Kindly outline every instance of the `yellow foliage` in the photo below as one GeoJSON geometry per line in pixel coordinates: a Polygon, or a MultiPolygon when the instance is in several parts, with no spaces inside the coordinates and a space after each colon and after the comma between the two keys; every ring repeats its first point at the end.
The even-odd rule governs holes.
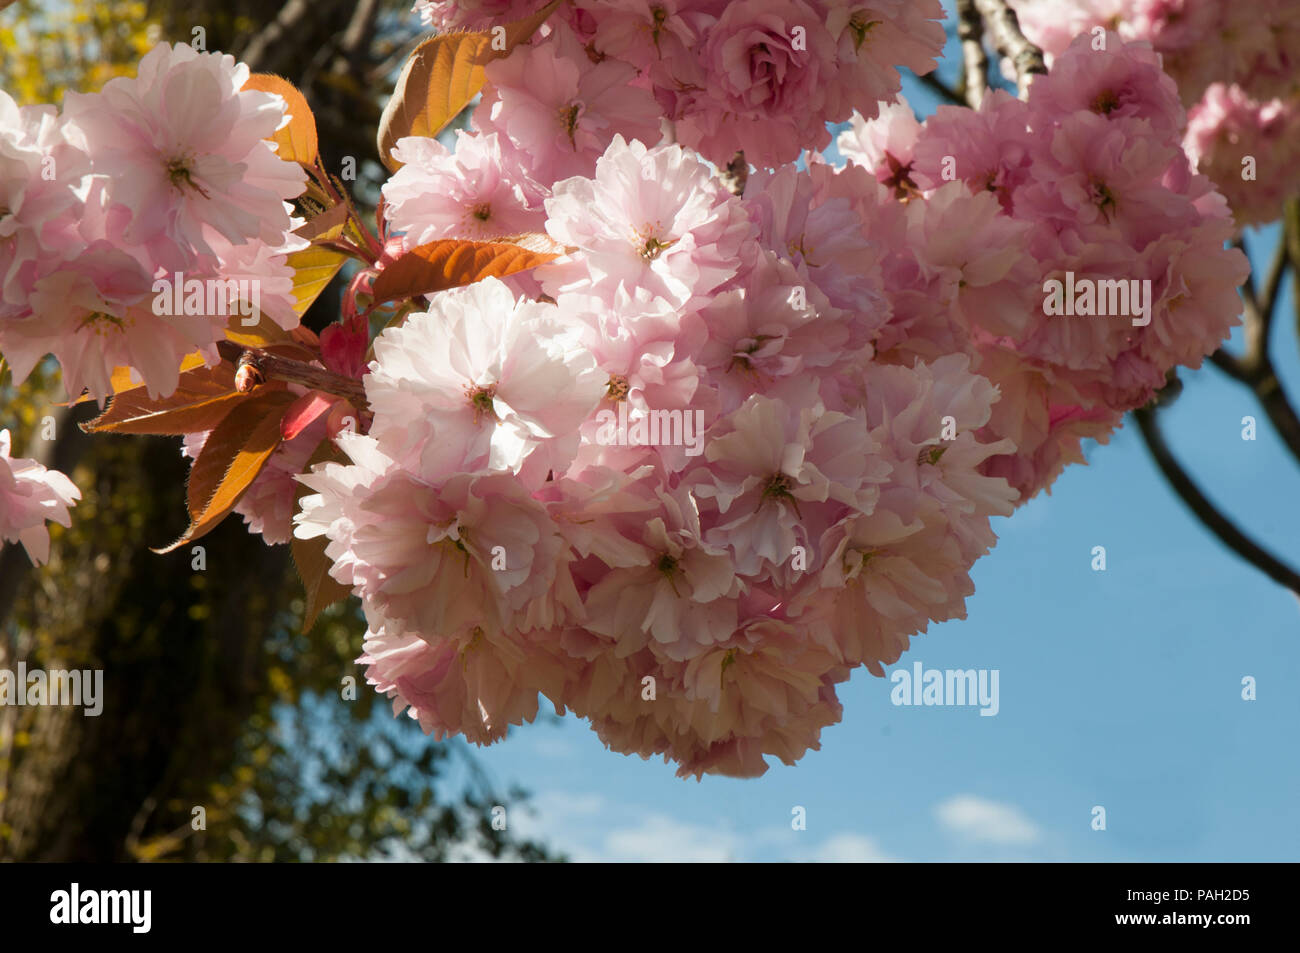
{"type": "Polygon", "coordinates": [[[113,77],[134,75],[139,59],[155,44],[161,33],[157,20],[148,18],[148,5],[142,0],[73,0],[55,5],[33,0],[21,0],[0,15],[0,86],[22,105],[61,103],[64,92],[70,89],[82,92],[97,90],[113,77]]]}

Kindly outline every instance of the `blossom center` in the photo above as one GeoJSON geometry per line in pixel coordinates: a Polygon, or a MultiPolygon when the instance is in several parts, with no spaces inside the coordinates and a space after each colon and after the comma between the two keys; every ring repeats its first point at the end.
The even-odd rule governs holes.
{"type": "Polygon", "coordinates": [[[735,663],[738,649],[732,648],[725,653],[720,666],[720,686],[725,680],[725,674],[728,668],[735,663]]]}
{"type": "Polygon", "coordinates": [[[656,569],[666,578],[675,595],[680,596],[675,583],[675,578],[679,571],[679,560],[675,557],[668,553],[662,553],[656,565],[656,569]]]}
{"type": "Polygon", "coordinates": [[[856,583],[861,573],[866,567],[870,560],[876,555],[876,551],[868,551],[852,549],[848,549],[843,553],[842,566],[846,580],[852,583],[856,583]]]}
{"type": "Polygon", "coordinates": [[[656,5],[651,8],[652,30],[651,28],[652,39],[657,50],[659,47],[659,40],[662,29],[668,17],[668,11],[661,5],[656,5]]]}
{"type": "Polygon", "coordinates": [[[460,652],[460,658],[463,670],[468,668],[469,654],[479,651],[482,647],[485,640],[485,633],[482,627],[476,625],[471,631],[469,640],[462,648],[460,652]]]}
{"type": "Polygon", "coordinates": [[[756,371],[754,357],[770,341],[776,339],[776,335],[759,334],[752,338],[746,338],[736,342],[729,370],[738,369],[751,372],[756,371]]]}
{"type": "Polygon", "coordinates": [[[801,233],[797,239],[791,239],[787,241],[787,247],[789,255],[793,259],[797,255],[804,263],[810,267],[818,267],[810,259],[813,249],[806,244],[806,235],[801,233]]]}
{"type": "Polygon", "coordinates": [[[1118,95],[1112,90],[1106,89],[1099,93],[1095,98],[1091,106],[1092,111],[1100,115],[1107,115],[1119,107],[1120,103],[1118,95]]]}
{"type": "Polygon", "coordinates": [[[192,165],[192,157],[174,157],[167,162],[166,167],[167,176],[173,188],[183,193],[187,187],[205,198],[209,198],[208,193],[193,179],[194,171],[192,165]]]}
{"type": "Polygon", "coordinates": [[[1117,203],[1114,195],[1105,183],[1094,178],[1089,184],[1089,196],[1092,202],[1101,212],[1106,221],[1110,222],[1110,212],[1116,207],[1117,203]]]}
{"type": "Polygon", "coordinates": [[[474,408],[474,421],[476,425],[480,423],[481,418],[486,416],[494,420],[497,419],[494,404],[496,384],[483,387],[470,388],[467,392],[469,402],[474,408]]]}
{"type": "Polygon", "coordinates": [[[855,52],[860,51],[861,47],[872,29],[882,21],[875,20],[866,20],[861,15],[857,15],[849,20],[848,28],[852,31],[854,38],[854,44],[855,52]]]}
{"type": "Polygon", "coordinates": [[[561,126],[572,146],[576,151],[576,129],[581,108],[581,104],[574,103],[560,107],[558,114],[561,126]]]}
{"type": "Polygon", "coordinates": [[[676,240],[669,240],[665,241],[653,235],[645,238],[640,251],[641,257],[647,261],[653,261],[657,259],[662,251],[672,246],[676,240]]]}
{"type": "Polygon", "coordinates": [[[798,517],[802,519],[797,500],[793,494],[794,481],[787,474],[777,472],[769,478],[762,492],[762,501],[772,500],[789,503],[794,509],[798,517]]]}
{"type": "Polygon", "coordinates": [[[933,465],[937,464],[945,452],[947,448],[940,446],[927,446],[922,448],[918,454],[917,459],[918,465],[930,464],[933,465]]]}
{"type": "Polygon", "coordinates": [[[82,319],[78,330],[90,327],[94,333],[102,335],[108,330],[103,326],[108,325],[112,328],[121,331],[124,327],[124,319],[104,312],[95,312],[82,319]]]}
{"type": "Polygon", "coordinates": [[[466,528],[459,525],[454,517],[451,521],[430,529],[429,539],[435,546],[440,545],[459,553],[464,558],[464,572],[465,578],[469,578],[470,574],[471,553],[468,547],[469,539],[469,532],[466,528]]]}
{"type": "Polygon", "coordinates": [[[903,204],[920,195],[920,190],[911,179],[912,163],[903,164],[894,156],[890,152],[885,152],[885,160],[889,170],[889,175],[880,182],[887,187],[893,189],[895,199],[903,204]]]}
{"type": "Polygon", "coordinates": [[[611,374],[607,384],[607,397],[611,400],[617,402],[625,400],[629,392],[630,386],[626,376],[611,374]]]}
{"type": "Polygon", "coordinates": [[[484,202],[473,206],[470,212],[471,216],[481,222],[486,222],[491,218],[492,210],[490,203],[484,202]]]}

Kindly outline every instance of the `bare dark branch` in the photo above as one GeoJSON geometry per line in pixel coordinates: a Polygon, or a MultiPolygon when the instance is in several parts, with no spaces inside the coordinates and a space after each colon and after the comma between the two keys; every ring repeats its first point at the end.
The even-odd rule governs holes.
{"type": "Polygon", "coordinates": [[[1279,560],[1248,537],[1211,502],[1195,484],[1173,454],[1165,440],[1156,418],[1157,411],[1149,405],[1133,412],[1139,429],[1149,451],[1170,485],[1203,524],[1230,549],[1247,562],[1284,587],[1300,596],[1300,574],[1279,560]]]}
{"type": "Polygon", "coordinates": [[[949,105],[966,105],[966,101],[961,95],[938,78],[934,71],[917,77],[919,81],[940,96],[949,105]]]}
{"type": "MultiPolygon", "coordinates": [[[[1239,357],[1221,348],[1209,359],[1226,374],[1252,390],[1280,437],[1296,459],[1300,462],[1300,417],[1286,395],[1270,354],[1271,329],[1280,303],[1280,290],[1294,246],[1300,256],[1300,203],[1289,202],[1283,237],[1279,243],[1262,288],[1257,290],[1251,278],[1241,288],[1245,317],[1246,350],[1239,357]]],[[[1245,252],[1245,244],[1239,239],[1235,244],[1245,252]]]]}

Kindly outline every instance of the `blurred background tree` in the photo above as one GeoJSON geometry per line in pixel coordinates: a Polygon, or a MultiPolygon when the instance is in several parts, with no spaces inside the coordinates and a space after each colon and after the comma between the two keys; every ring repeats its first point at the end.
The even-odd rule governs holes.
{"type": "MultiPolygon", "coordinates": [[[[18,389],[0,373],[0,426],[13,430],[15,455],[36,458],[71,475],[84,494],[68,531],[53,525],[51,561],[35,571],[18,545],[0,549],[0,668],[104,669],[103,714],[90,718],[72,706],[0,707],[0,859],[35,861],[425,859],[561,860],[542,846],[492,828],[492,806],[522,806],[524,791],[496,789],[463,742],[434,743],[366,686],[357,658],[365,625],[353,603],[327,609],[308,636],[299,633],[304,603],[286,546],[267,547],[234,516],[203,540],[203,570],[188,547],[161,557],[148,550],[178,537],[185,526],[185,465],[176,438],[86,437],[76,426],[94,407],[62,408],[59,382],[39,370],[18,389]],[[355,699],[343,697],[346,677],[355,679],[355,699]]],[[[0,14],[0,85],[21,104],[60,103],[64,90],[94,90],[116,75],[133,75],[139,58],[159,40],[190,42],[237,55],[255,71],[283,74],[302,89],[316,115],[325,166],[338,173],[346,156],[356,159],[355,198],[372,210],[383,174],[373,144],[381,103],[419,32],[408,1],[291,0],[279,6],[255,0],[98,0],[46,4],[22,0],[0,14]]],[[[305,322],[317,330],[336,318],[343,276],[309,311],[305,322]]]]}

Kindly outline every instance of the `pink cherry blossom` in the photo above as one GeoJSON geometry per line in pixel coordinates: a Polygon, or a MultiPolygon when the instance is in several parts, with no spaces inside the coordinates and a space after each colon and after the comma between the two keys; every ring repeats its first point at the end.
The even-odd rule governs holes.
{"type": "Polygon", "coordinates": [[[110,382],[115,367],[128,366],[136,369],[151,395],[166,396],[176,389],[181,359],[200,345],[210,345],[215,339],[211,319],[205,315],[157,315],[152,308],[155,298],[152,281],[135,259],[103,240],[86,248],[75,261],[62,266],[37,282],[31,296],[31,312],[27,317],[0,322],[0,349],[11,363],[16,378],[22,380],[45,354],[52,353],[59,360],[65,390],[72,399],[86,391],[99,402],[112,393],[110,382]]]}
{"type": "Polygon", "coordinates": [[[367,632],[359,664],[366,665],[367,682],[392,699],[394,715],[405,711],[439,741],[456,734],[479,746],[503,739],[510,726],[532,721],[538,712],[539,687],[562,684],[564,673],[558,661],[531,649],[519,639],[501,635],[489,640],[480,635],[466,642],[443,638],[390,633],[385,625],[367,632]]]}
{"type": "Polygon", "coordinates": [[[677,145],[652,148],[617,136],[596,165],[594,179],[572,178],[556,185],[553,196],[546,201],[548,232],[560,243],[577,248],[577,253],[536,270],[543,285],[553,297],[566,290],[586,290],[612,299],[619,290],[631,294],[639,287],[679,308],[698,308],[707,294],[732,277],[753,254],[753,227],[742,205],[718,184],[707,164],[677,145]]]}
{"type": "Polygon", "coordinates": [[[435,139],[410,136],[399,141],[392,155],[405,165],[384,185],[385,210],[391,228],[404,232],[407,248],[446,238],[484,240],[540,230],[545,222],[541,209],[543,190],[519,164],[505,159],[498,134],[470,135],[460,131],[457,136],[455,152],[450,152],[435,139]]]}
{"type": "Polygon", "coordinates": [[[565,327],[555,306],[518,300],[501,281],[491,279],[434,296],[429,311],[410,315],[402,325],[385,330],[374,342],[375,360],[364,382],[375,419],[371,432],[386,452],[409,463],[424,479],[439,480],[458,472],[488,468],[519,474],[528,463],[528,473],[520,477],[539,485],[551,470],[563,471],[576,448],[578,429],[600,399],[607,383],[572,327],[565,327]]]}
{"type": "Polygon", "coordinates": [[[492,62],[486,69],[489,85],[475,119],[478,130],[498,133],[504,149],[513,150],[516,162],[527,165],[533,179],[546,186],[574,175],[591,175],[596,161],[617,136],[654,146],[660,139],[660,112],[650,91],[634,84],[636,68],[611,58],[593,65],[571,32],[560,27],[551,39],[518,50],[509,57],[492,62]]]}
{"type": "Polygon", "coordinates": [[[320,494],[296,518],[295,535],[303,539],[326,534],[335,579],[349,585],[384,618],[394,634],[412,633],[471,641],[482,633],[490,642],[506,634],[555,625],[576,609],[576,599],[562,555],[564,545],[544,507],[534,499],[507,473],[460,473],[439,486],[426,482],[388,461],[369,436],[341,435],[341,447],[356,461],[350,466],[331,464],[299,479],[320,494]]]}
{"type": "Polygon", "coordinates": [[[11,435],[7,428],[0,431],[0,543],[20,542],[33,563],[39,565],[47,561],[49,554],[49,535],[46,521],[52,521],[66,527],[71,525],[69,510],[81,497],[80,491],[62,472],[48,469],[36,460],[11,457],[11,435]]]}
{"type": "Polygon", "coordinates": [[[751,2],[728,4],[717,21],[705,31],[700,56],[704,72],[700,90],[689,95],[676,129],[680,142],[696,149],[713,162],[725,165],[735,151],[743,150],[750,162],[766,166],[795,160],[802,148],[823,149],[828,142],[826,95],[836,67],[837,45],[818,13],[802,0],[755,0],[751,2]]]}
{"type": "Polygon", "coordinates": [[[88,94],[67,93],[67,119],[84,135],[95,175],[105,180],[108,205],[125,209],[129,217],[121,236],[126,242],[146,249],[153,263],[170,271],[211,265],[216,258],[208,239],[215,234],[236,245],[256,238],[276,246],[282,243],[290,224],[286,200],[299,195],[306,179],[300,165],[279,159],[265,139],[287,120],[282,99],[267,93],[241,90],[250,73],[230,55],[196,52],[188,44],[159,44],[143,57],[135,78],[120,77],[108,81],[100,92],[88,94]]]}
{"type": "Polygon", "coordinates": [[[846,160],[870,170],[881,183],[897,191],[900,197],[916,190],[916,183],[910,179],[916,144],[923,128],[905,97],[900,95],[895,103],[880,104],[878,114],[869,121],[856,110],[851,118],[850,125],[837,139],[837,147],[846,160]]]}
{"type": "Polygon", "coordinates": [[[19,107],[9,95],[0,90],[0,320],[24,313],[36,281],[75,255],[80,246],[75,230],[85,198],[81,185],[90,165],[77,132],[69,127],[51,106],[19,107]]]}

